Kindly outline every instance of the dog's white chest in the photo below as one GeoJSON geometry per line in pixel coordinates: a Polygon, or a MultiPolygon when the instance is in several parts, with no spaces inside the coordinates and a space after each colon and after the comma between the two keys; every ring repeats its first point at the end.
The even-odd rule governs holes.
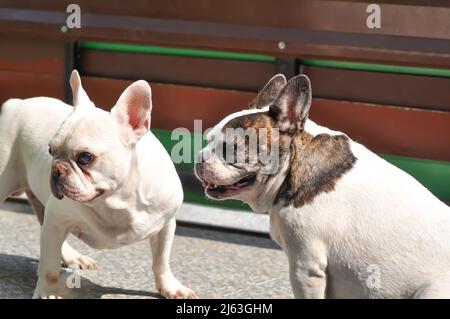
{"type": "Polygon", "coordinates": [[[115,248],[126,245],[151,237],[155,234],[163,227],[166,222],[166,216],[156,213],[152,214],[145,211],[127,210],[115,210],[111,211],[106,211],[91,213],[88,219],[74,227],[72,233],[92,247],[100,249],[103,248],[115,248]]]}

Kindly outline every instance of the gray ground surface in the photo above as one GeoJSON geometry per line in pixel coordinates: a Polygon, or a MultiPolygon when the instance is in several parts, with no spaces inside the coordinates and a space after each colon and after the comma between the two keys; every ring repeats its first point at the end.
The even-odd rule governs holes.
{"type": "MultiPolygon", "coordinates": [[[[171,262],[174,273],[183,283],[196,291],[201,298],[292,298],[287,271],[287,260],[283,253],[270,239],[188,227],[178,227],[173,249],[171,262]]],[[[70,243],[82,252],[96,259],[99,269],[79,271],[81,288],[65,289],[64,298],[159,298],[154,286],[151,270],[150,248],[146,241],[115,250],[101,251],[93,250],[75,238],[69,238],[70,243]]],[[[36,218],[31,212],[31,208],[27,205],[8,202],[0,206],[0,298],[30,298],[36,282],[36,273],[39,255],[39,225],[36,218]]],[[[63,270],[61,283],[65,288],[66,278],[73,279],[73,273],[63,270]]]]}

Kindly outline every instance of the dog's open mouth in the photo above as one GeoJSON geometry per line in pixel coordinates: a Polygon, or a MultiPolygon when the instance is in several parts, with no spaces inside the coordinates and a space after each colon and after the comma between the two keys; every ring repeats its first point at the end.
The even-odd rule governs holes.
{"type": "Polygon", "coordinates": [[[202,183],[203,187],[204,187],[207,194],[208,195],[215,198],[221,197],[223,195],[236,192],[242,189],[251,185],[255,182],[256,178],[256,174],[252,173],[245,176],[235,183],[230,185],[218,185],[204,181],[202,183]]]}

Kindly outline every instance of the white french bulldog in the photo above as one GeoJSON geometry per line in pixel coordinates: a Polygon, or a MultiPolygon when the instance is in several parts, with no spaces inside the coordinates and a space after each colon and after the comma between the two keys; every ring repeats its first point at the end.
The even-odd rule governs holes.
{"type": "Polygon", "coordinates": [[[248,203],[255,212],[269,212],[271,237],[281,246],[288,256],[291,285],[296,298],[450,298],[450,208],[440,201],[411,176],[382,159],[362,145],[353,141],[344,134],[318,125],[307,119],[311,101],[311,86],[308,78],[302,74],[288,81],[281,75],[274,76],[246,110],[228,116],[215,127],[208,136],[208,145],[199,153],[196,174],[206,188],[206,195],[216,200],[237,199],[248,203]],[[263,175],[262,170],[267,164],[261,160],[259,153],[251,152],[249,142],[262,128],[266,130],[278,130],[278,137],[264,140],[266,149],[279,149],[277,170],[263,175]],[[234,152],[245,144],[246,161],[225,162],[223,152],[234,152]],[[231,140],[226,133],[226,129],[250,129],[247,137],[236,135],[231,140]]]}
{"type": "Polygon", "coordinates": [[[149,130],[152,104],[150,86],[143,80],[135,82],[124,91],[110,113],[97,108],[83,89],[78,72],[74,69],[70,79],[74,100],[74,107],[52,98],[42,97],[9,100],[1,107],[0,122],[0,202],[4,201],[12,192],[25,191],[33,206],[42,225],[41,234],[41,249],[37,284],[33,298],[61,298],[58,283],[61,261],[66,265],[74,265],[84,269],[96,268],[95,262],[72,248],[65,240],[70,232],[94,248],[113,248],[149,238],[153,257],[153,270],[156,286],[165,298],[196,298],[195,293],[181,284],[173,275],[169,266],[169,258],[176,225],[175,215],[183,200],[183,190],[178,176],[169,156],[161,144],[149,130]]]}

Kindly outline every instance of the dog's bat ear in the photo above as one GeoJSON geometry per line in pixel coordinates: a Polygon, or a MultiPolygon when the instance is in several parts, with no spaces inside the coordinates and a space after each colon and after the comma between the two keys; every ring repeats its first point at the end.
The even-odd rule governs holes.
{"type": "Polygon", "coordinates": [[[112,116],[116,119],[120,127],[122,136],[127,143],[137,142],[150,128],[151,112],[152,108],[151,89],[148,83],[143,80],[139,80],[128,86],[119,98],[116,104],[111,111],[112,116]]]}
{"type": "Polygon", "coordinates": [[[73,104],[75,111],[79,108],[90,107],[95,107],[94,103],[91,101],[82,86],[80,77],[78,72],[75,68],[71,73],[70,82],[71,87],[72,91],[73,99],[73,104]]]}
{"type": "Polygon", "coordinates": [[[299,75],[289,80],[269,109],[269,114],[276,122],[281,132],[289,132],[291,133],[303,129],[306,122],[311,104],[312,94],[311,86],[309,78],[305,75],[299,75]]]}
{"type": "Polygon", "coordinates": [[[249,103],[248,108],[251,109],[259,109],[272,104],[283,88],[286,84],[286,77],[282,74],[277,74],[269,80],[267,84],[264,87],[253,100],[249,103]]]}

